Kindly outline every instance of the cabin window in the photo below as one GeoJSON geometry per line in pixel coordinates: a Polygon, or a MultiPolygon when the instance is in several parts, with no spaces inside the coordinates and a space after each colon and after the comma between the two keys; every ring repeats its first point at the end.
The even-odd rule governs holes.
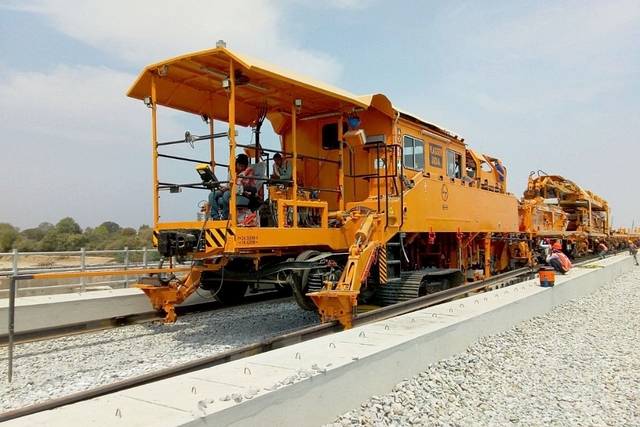
{"type": "Polygon", "coordinates": [[[423,141],[408,135],[405,135],[404,138],[403,148],[404,152],[404,167],[411,169],[424,171],[425,164],[424,155],[424,143],[423,141]]]}
{"type": "Polygon", "coordinates": [[[447,150],[447,177],[461,179],[461,160],[462,158],[461,154],[452,150],[447,150]]]}
{"type": "MultiPolygon", "coordinates": [[[[329,123],[322,126],[322,143],[323,149],[327,150],[340,149],[340,143],[338,137],[338,123],[329,123]]],[[[345,122],[343,122],[343,136],[348,130],[348,124],[345,122]]]]}

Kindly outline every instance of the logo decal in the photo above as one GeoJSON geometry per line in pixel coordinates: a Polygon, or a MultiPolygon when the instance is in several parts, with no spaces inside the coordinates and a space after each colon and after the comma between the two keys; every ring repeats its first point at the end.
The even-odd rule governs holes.
{"type": "Polygon", "coordinates": [[[443,184],[441,188],[441,194],[442,200],[446,202],[447,201],[449,196],[447,184],[443,184]]]}

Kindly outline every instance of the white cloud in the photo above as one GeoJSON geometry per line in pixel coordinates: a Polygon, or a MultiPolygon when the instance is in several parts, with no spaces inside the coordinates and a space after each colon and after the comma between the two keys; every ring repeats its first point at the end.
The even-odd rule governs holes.
{"type": "MultiPolygon", "coordinates": [[[[55,223],[68,215],[73,218],[83,227],[94,227],[105,221],[114,221],[123,226],[137,226],[152,223],[152,161],[150,112],[141,101],[128,98],[124,95],[136,76],[102,67],[60,65],[48,73],[31,72],[23,73],[5,69],[1,71],[0,96],[0,143],[3,147],[0,164],[3,177],[9,177],[0,188],[0,222],[8,222],[21,228],[33,227],[44,221],[55,223]]],[[[159,108],[158,113],[158,138],[160,142],[181,139],[187,129],[198,135],[206,134],[208,127],[197,117],[190,117],[171,109],[159,108]]],[[[187,191],[180,195],[162,195],[161,202],[163,219],[182,219],[193,210],[194,219],[198,202],[205,197],[202,192],[187,191]]],[[[192,164],[161,159],[159,180],[176,183],[191,183],[198,180],[192,164]]],[[[161,153],[208,161],[208,144],[196,144],[195,150],[179,144],[162,148],[161,153]]],[[[247,138],[247,130],[240,129],[242,137],[247,138]]],[[[217,159],[227,159],[217,153],[217,159]]],[[[216,131],[227,130],[224,125],[216,131]]],[[[266,146],[274,141],[265,141],[266,146]]]]}
{"type": "Polygon", "coordinates": [[[465,59],[464,66],[454,69],[447,81],[450,88],[457,88],[459,96],[468,96],[483,109],[510,114],[524,114],[537,116],[540,112],[564,108],[570,104],[583,105],[607,94],[623,93],[635,84],[638,68],[637,62],[640,31],[640,2],[633,0],[614,0],[609,2],[562,0],[530,5],[518,3],[469,7],[457,7],[449,11],[448,17],[456,29],[465,29],[460,34],[461,48],[455,55],[465,59]]]}
{"type": "MultiPolygon", "coordinates": [[[[75,64],[54,66],[50,71],[22,73],[14,69],[4,69],[0,76],[0,116],[0,138],[5,148],[0,159],[0,170],[9,177],[19,177],[10,185],[0,188],[0,197],[3,201],[0,222],[6,221],[23,228],[33,226],[43,221],[55,222],[66,216],[72,216],[83,226],[94,226],[109,219],[131,227],[151,222],[151,174],[150,123],[148,110],[139,102],[124,95],[137,76],[116,69],[139,67],[185,53],[212,48],[218,39],[224,39],[230,48],[326,81],[337,81],[342,68],[333,56],[301,49],[288,39],[276,7],[267,1],[256,0],[239,2],[194,0],[183,2],[160,0],[89,2],[73,0],[28,0],[0,5],[0,9],[18,10],[39,15],[54,29],[107,53],[104,68],[75,64]]],[[[160,109],[159,140],[178,140],[186,129],[202,134],[198,124],[178,122],[171,110],[160,109]]],[[[187,176],[168,177],[179,182],[193,179],[190,169],[183,172],[187,176]]]]}
{"type": "MultiPolygon", "coordinates": [[[[47,73],[20,73],[4,69],[1,75],[6,77],[0,83],[0,117],[0,140],[3,146],[3,154],[0,158],[0,169],[10,180],[0,187],[1,210],[0,222],[8,222],[23,228],[35,226],[43,221],[56,222],[63,217],[71,216],[83,226],[94,226],[109,220],[136,227],[143,223],[151,223],[150,205],[150,123],[148,111],[141,102],[126,97],[125,93],[135,76],[101,67],[75,66],[60,66],[47,73]]],[[[185,130],[170,118],[164,124],[163,129],[174,136],[185,130]]]]}
{"type": "Polygon", "coordinates": [[[178,2],[171,0],[114,0],[99,2],[89,2],[81,0],[28,0],[15,8],[40,14],[51,26],[67,35],[140,67],[186,53],[214,48],[217,40],[225,40],[229,49],[235,50],[273,62],[278,59],[278,64],[329,82],[336,82],[342,69],[337,60],[331,56],[301,49],[287,37],[286,28],[281,19],[278,9],[272,1],[260,0],[229,1],[193,0],[178,2]]]}
{"type": "Polygon", "coordinates": [[[117,145],[126,143],[133,129],[141,129],[132,118],[141,113],[139,106],[124,95],[136,76],[118,72],[103,67],[73,66],[60,65],[47,74],[34,72],[27,73],[7,72],[8,78],[0,83],[0,92],[4,94],[0,100],[0,110],[5,120],[0,123],[0,131],[5,134],[28,133],[30,137],[50,141],[57,138],[64,138],[68,143],[99,144],[117,145]]]}

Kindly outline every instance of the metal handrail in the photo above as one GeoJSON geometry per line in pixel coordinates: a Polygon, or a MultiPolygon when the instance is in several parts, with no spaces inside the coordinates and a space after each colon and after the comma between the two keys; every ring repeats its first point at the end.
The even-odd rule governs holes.
{"type": "Polygon", "coordinates": [[[118,269],[122,270],[140,268],[147,268],[151,265],[155,265],[157,263],[149,261],[149,254],[150,250],[145,247],[142,249],[130,249],[126,247],[121,250],[87,250],[83,248],[77,251],[32,252],[21,252],[14,248],[12,252],[4,253],[0,253],[0,256],[7,256],[12,257],[12,267],[8,268],[0,269],[0,277],[14,276],[18,274],[33,274],[58,271],[88,271],[104,269],[118,269]],[[23,256],[79,257],[81,258],[78,263],[70,263],[64,266],[20,267],[20,257],[23,256]],[[116,255],[122,255],[124,261],[119,263],[112,264],[92,265],[87,265],[86,260],[86,256],[102,256],[105,255],[114,255],[114,260],[116,255]],[[142,254],[142,261],[131,261],[131,254],[142,254]]]}

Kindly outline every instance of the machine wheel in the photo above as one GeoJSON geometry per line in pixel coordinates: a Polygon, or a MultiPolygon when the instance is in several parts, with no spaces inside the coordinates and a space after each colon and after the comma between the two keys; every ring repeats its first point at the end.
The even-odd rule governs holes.
{"type": "Polygon", "coordinates": [[[232,282],[222,283],[218,282],[218,284],[212,287],[212,294],[222,305],[236,305],[242,303],[243,300],[248,288],[249,283],[243,282],[232,282]]]}
{"type": "MultiPolygon", "coordinates": [[[[308,291],[309,277],[311,269],[306,269],[294,274],[294,282],[292,286],[293,294],[297,304],[304,310],[313,311],[317,310],[316,306],[310,298],[305,295],[308,291]]],[[[305,261],[321,254],[320,252],[313,250],[306,250],[297,256],[296,261],[305,261]]]]}
{"type": "Polygon", "coordinates": [[[225,282],[217,277],[207,277],[204,273],[200,281],[202,282],[201,286],[202,288],[210,291],[212,295],[223,305],[235,305],[241,303],[247,291],[249,284],[246,282],[233,282],[229,281],[225,282]]]}
{"type": "Polygon", "coordinates": [[[418,295],[423,296],[433,294],[450,288],[449,280],[444,279],[441,281],[430,281],[424,280],[420,285],[418,295]]]}

